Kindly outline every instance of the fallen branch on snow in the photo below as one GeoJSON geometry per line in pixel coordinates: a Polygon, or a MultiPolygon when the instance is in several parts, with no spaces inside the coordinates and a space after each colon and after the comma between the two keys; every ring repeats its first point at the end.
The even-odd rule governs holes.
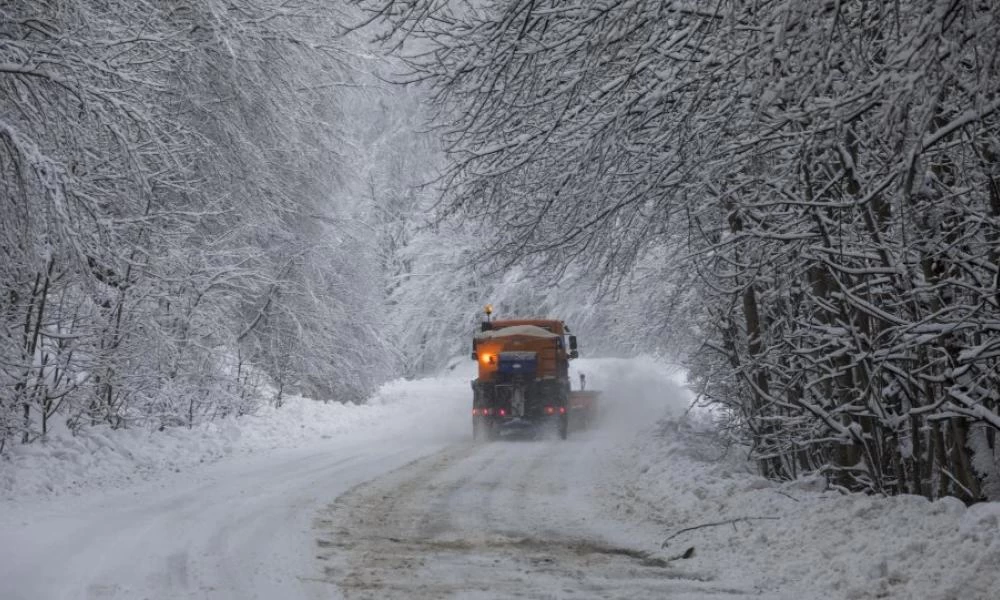
{"type": "Polygon", "coordinates": [[[748,522],[752,520],[778,520],[778,517],[741,517],[730,519],[723,521],[707,523],[681,529],[668,536],[661,544],[661,548],[665,548],[668,544],[668,542],[683,533],[699,529],[730,524],[732,524],[736,531],[736,523],[741,522],[748,522]]]}

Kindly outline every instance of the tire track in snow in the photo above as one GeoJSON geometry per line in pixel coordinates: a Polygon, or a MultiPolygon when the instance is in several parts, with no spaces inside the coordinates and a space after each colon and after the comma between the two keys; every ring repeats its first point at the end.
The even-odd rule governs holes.
{"type": "Polygon", "coordinates": [[[592,496],[603,474],[592,472],[593,441],[585,438],[568,442],[499,442],[482,445],[459,444],[360,486],[341,496],[318,520],[318,559],[324,566],[325,580],[338,586],[345,599],[518,598],[531,599],[570,598],[651,598],[700,599],[730,598],[750,592],[716,584],[711,575],[691,570],[640,548],[610,543],[593,524],[614,527],[592,496]]]}

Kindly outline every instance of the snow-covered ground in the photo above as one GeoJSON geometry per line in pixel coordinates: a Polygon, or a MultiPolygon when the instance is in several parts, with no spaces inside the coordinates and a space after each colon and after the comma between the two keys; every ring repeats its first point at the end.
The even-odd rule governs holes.
{"type": "MultiPolygon", "coordinates": [[[[649,532],[647,544],[658,542],[665,556],[693,555],[684,561],[713,573],[727,573],[767,598],[989,600],[1000,598],[1000,502],[981,503],[968,508],[953,497],[931,502],[919,496],[881,497],[846,495],[828,489],[821,479],[776,483],[755,475],[745,459],[745,452],[722,443],[705,414],[679,412],[682,390],[667,391],[680,382],[677,374],[649,360],[607,362],[594,365],[587,381],[610,377],[626,382],[619,404],[638,397],[646,407],[655,404],[657,393],[674,399],[664,419],[631,440],[616,444],[607,471],[617,473],[616,518],[649,532]]],[[[640,423],[632,414],[624,429],[640,423]]]]}
{"type": "Polygon", "coordinates": [[[679,386],[680,373],[649,358],[626,360],[578,360],[573,369],[587,374],[588,389],[604,389],[602,422],[594,430],[571,433],[570,440],[506,441],[478,445],[470,441],[468,364],[437,378],[387,383],[368,406],[325,405],[294,398],[282,409],[197,429],[153,433],[93,431],[76,438],[58,435],[47,444],[19,447],[0,466],[0,599],[66,598],[508,598],[715,598],[719,597],[993,599],[1000,584],[1000,503],[964,507],[959,501],[847,496],[824,490],[820,480],[778,484],[753,475],[736,448],[724,449],[702,418],[685,413],[691,397],[679,386]]]}
{"type": "Polygon", "coordinates": [[[229,598],[240,599],[329,598],[329,585],[313,589],[308,575],[313,555],[312,522],[317,510],[356,485],[467,437],[466,381],[451,377],[386,384],[368,406],[344,406],[291,398],[281,409],[192,429],[159,432],[92,430],[76,438],[57,434],[48,443],[16,448],[0,465],[0,600],[229,598]]]}
{"type": "MultiPolygon", "coordinates": [[[[469,385],[453,376],[410,381],[398,380],[384,385],[367,405],[325,404],[298,396],[286,396],[282,408],[264,407],[257,414],[223,419],[191,428],[173,428],[160,431],[133,429],[114,431],[107,427],[84,428],[75,437],[57,423],[44,444],[14,445],[0,459],[0,501],[35,503],[40,498],[85,494],[95,489],[117,488],[187,470],[225,458],[286,448],[300,448],[339,437],[363,435],[384,435],[408,427],[408,420],[419,421],[418,411],[442,407],[435,398],[457,398],[469,385]]],[[[464,412],[443,410],[433,424],[425,429],[423,437],[443,440],[456,439],[463,433],[458,427],[465,424],[464,412]]]]}
{"type": "Polygon", "coordinates": [[[981,503],[968,508],[953,498],[932,502],[917,496],[883,498],[826,491],[822,480],[808,480],[779,484],[751,474],[737,453],[717,443],[714,435],[686,421],[668,421],[634,447],[622,448],[616,460],[628,471],[621,492],[620,518],[656,528],[668,555],[679,555],[693,548],[691,562],[731,572],[768,598],[864,599],[869,598],[925,599],[930,600],[991,599],[1000,598],[1000,503],[981,503]]]}

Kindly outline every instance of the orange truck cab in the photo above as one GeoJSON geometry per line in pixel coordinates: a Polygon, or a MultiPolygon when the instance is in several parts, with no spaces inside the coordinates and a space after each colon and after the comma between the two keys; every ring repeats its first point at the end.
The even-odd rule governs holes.
{"type": "Polygon", "coordinates": [[[552,424],[563,440],[568,436],[570,385],[568,374],[568,361],[578,356],[575,336],[569,335],[569,329],[562,321],[549,319],[517,319],[507,320],[484,321],[479,332],[474,336],[472,358],[478,362],[478,378],[472,381],[473,397],[473,438],[495,439],[502,429],[537,427],[546,424],[552,424]]]}

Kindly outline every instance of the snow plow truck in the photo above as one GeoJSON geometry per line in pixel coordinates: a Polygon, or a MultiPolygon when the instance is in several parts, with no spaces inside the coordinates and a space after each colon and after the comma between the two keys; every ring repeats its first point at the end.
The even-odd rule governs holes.
{"type": "Polygon", "coordinates": [[[486,317],[473,340],[472,358],[478,362],[478,378],[472,381],[473,399],[473,439],[496,439],[505,431],[550,428],[555,429],[561,439],[567,439],[572,419],[580,423],[589,423],[596,408],[597,392],[570,391],[569,360],[578,357],[577,342],[563,321],[550,319],[490,320],[493,308],[486,306],[486,317]]]}

